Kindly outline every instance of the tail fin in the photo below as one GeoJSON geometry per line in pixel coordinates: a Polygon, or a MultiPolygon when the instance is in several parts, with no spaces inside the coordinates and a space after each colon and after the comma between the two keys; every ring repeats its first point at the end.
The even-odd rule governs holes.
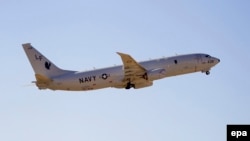
{"type": "Polygon", "coordinates": [[[31,64],[36,76],[38,75],[43,76],[49,78],[63,74],[68,72],[70,71],[66,71],[59,68],[53,63],[38,51],[34,48],[32,47],[30,43],[27,43],[22,45],[27,56],[31,64]]]}

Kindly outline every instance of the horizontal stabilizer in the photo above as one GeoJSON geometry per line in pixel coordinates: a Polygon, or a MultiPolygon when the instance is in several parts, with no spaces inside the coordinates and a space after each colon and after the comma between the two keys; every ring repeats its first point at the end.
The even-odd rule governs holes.
{"type": "Polygon", "coordinates": [[[49,86],[52,81],[53,83],[53,80],[45,76],[39,74],[35,74],[36,80],[38,81],[35,82],[38,88],[41,89],[45,89],[49,87],[47,86],[49,86]]]}

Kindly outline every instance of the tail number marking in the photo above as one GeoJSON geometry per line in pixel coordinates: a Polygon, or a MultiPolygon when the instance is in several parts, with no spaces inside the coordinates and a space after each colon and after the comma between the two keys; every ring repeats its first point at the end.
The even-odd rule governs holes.
{"type": "Polygon", "coordinates": [[[43,57],[42,55],[37,56],[35,53],[35,59],[41,61],[43,57]]]}

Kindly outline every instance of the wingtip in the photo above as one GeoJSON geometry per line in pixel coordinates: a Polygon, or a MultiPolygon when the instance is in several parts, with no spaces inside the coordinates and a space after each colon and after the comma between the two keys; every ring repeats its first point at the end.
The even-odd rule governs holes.
{"type": "Polygon", "coordinates": [[[115,52],[119,55],[129,55],[124,53],[119,52],[115,52]]]}
{"type": "Polygon", "coordinates": [[[23,43],[22,46],[25,47],[30,47],[31,45],[31,43],[23,43]]]}

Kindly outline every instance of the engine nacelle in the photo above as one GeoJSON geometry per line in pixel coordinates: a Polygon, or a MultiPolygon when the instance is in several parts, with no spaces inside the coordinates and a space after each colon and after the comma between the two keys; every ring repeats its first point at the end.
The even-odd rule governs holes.
{"type": "Polygon", "coordinates": [[[161,69],[157,69],[149,70],[147,73],[147,79],[151,81],[159,79],[166,77],[166,70],[164,69],[159,68],[161,69]]]}
{"type": "Polygon", "coordinates": [[[153,85],[153,82],[149,81],[147,82],[139,83],[135,84],[135,87],[133,88],[138,89],[151,86],[153,85]]]}

